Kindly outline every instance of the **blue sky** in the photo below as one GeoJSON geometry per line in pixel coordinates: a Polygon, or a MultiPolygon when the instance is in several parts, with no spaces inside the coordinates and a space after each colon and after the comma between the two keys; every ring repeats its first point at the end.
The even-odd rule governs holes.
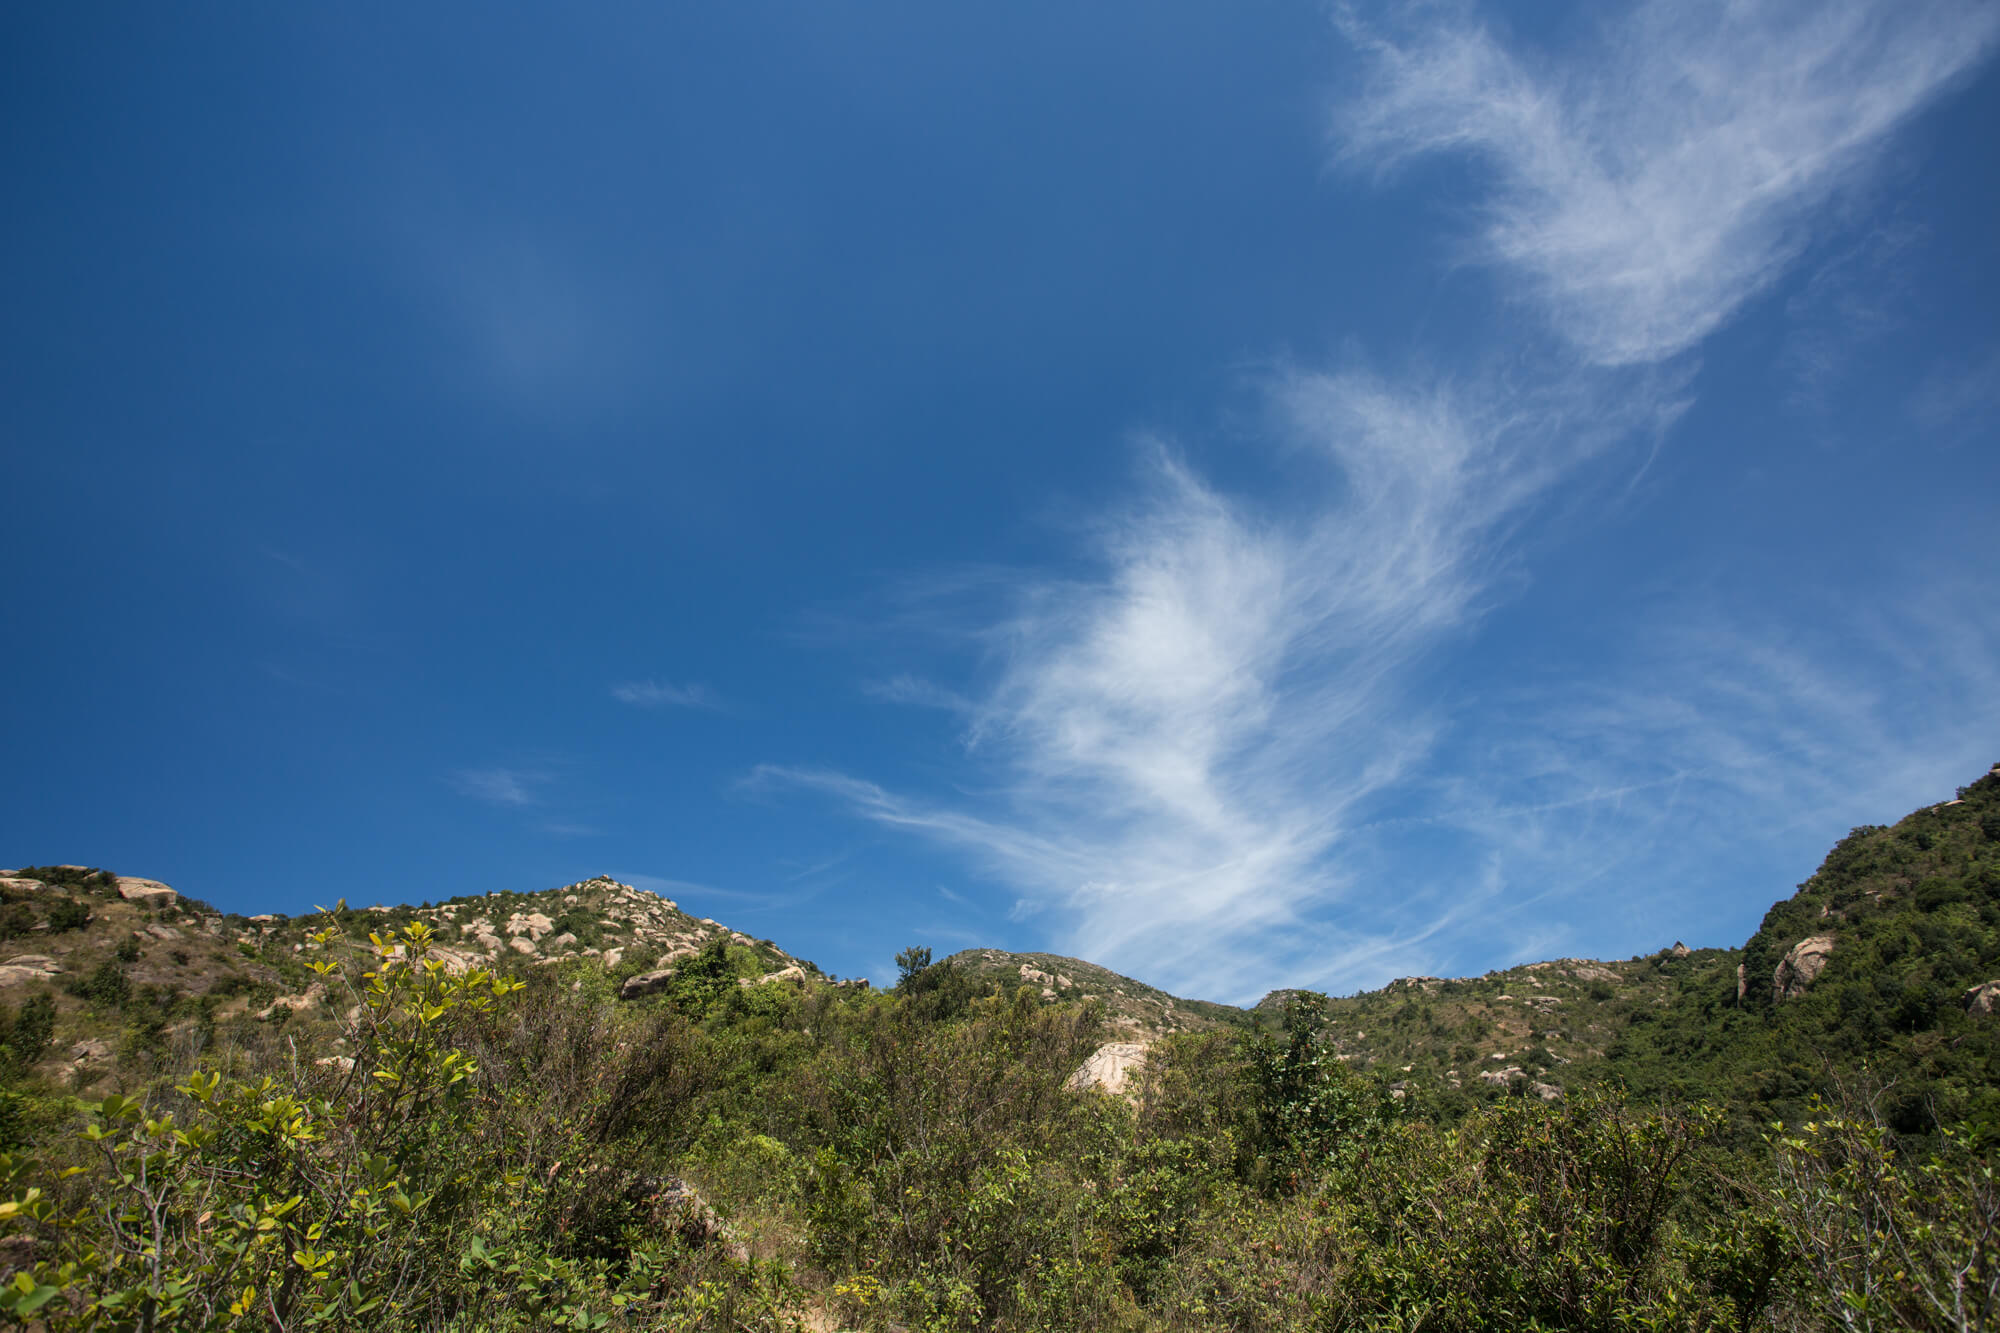
{"type": "Polygon", "coordinates": [[[1185,994],[1244,1001],[1282,984],[1350,991],[1408,973],[1468,974],[1535,958],[1740,942],[1846,829],[1946,797],[2000,756],[1999,460],[1999,5],[1952,0],[1604,5],[1145,4],[370,7],[13,8],[4,18],[0,491],[7,495],[0,860],[107,864],[246,912],[544,887],[610,872],[851,974],[883,975],[904,944],[1075,952],[1185,994]]]}

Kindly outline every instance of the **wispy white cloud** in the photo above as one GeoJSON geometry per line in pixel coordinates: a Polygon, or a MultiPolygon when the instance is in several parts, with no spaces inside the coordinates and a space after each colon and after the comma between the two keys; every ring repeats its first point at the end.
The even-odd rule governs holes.
{"type": "Polygon", "coordinates": [[[1924,227],[1909,224],[1876,227],[1818,264],[1785,305],[1790,326],[1779,362],[1793,384],[1787,399],[1793,408],[1818,415],[1828,411],[1836,390],[1846,381],[1857,356],[1907,326],[1903,306],[1908,298],[1907,281],[1900,269],[1904,259],[1926,239],[1924,227]]]}
{"type": "Polygon", "coordinates": [[[967,715],[976,711],[976,705],[962,695],[924,678],[905,672],[877,681],[867,682],[863,688],[870,694],[889,702],[930,708],[967,715]]]}
{"type": "Polygon", "coordinates": [[[1367,374],[1291,374],[1273,384],[1274,425],[1290,445],[1323,459],[1325,494],[1299,519],[1279,519],[1219,493],[1163,449],[1150,455],[1146,499],[1096,529],[1096,571],[1080,578],[1019,580],[1012,610],[981,633],[1002,659],[997,675],[963,711],[981,790],[943,803],[912,798],[839,772],[765,766],[755,780],[818,789],[869,820],[961,849],[1019,892],[1022,913],[1047,912],[1064,948],[1199,993],[1244,997],[1276,968],[1292,979],[1325,981],[1369,960],[1415,962],[1435,921],[1329,928],[1315,922],[1356,888],[1331,856],[1359,807],[1398,780],[1426,753],[1439,722],[1407,688],[1429,649],[1477,621],[1495,580],[1512,565],[1505,536],[1525,507],[1598,447],[1666,414],[1659,397],[1638,393],[1586,430],[1570,420],[1567,394],[1522,390],[1503,401],[1495,388],[1433,380],[1414,393],[1367,374]]]}
{"type": "Polygon", "coordinates": [[[1607,22],[1587,54],[1562,60],[1508,45],[1464,5],[1408,3],[1385,19],[1344,8],[1342,28],[1367,57],[1369,77],[1339,115],[1337,134],[1347,160],[1387,166],[1437,151],[1473,154],[1492,170],[1474,253],[1515,279],[1519,290],[1588,361],[1611,366],[1660,360],[1691,348],[1782,273],[1804,244],[1808,211],[1866,180],[1888,135],[1988,54],[2000,29],[2000,8],[1973,0],[1707,0],[1701,3],[1655,1],[1607,22]]]}
{"type": "Polygon", "coordinates": [[[720,698],[707,686],[697,683],[677,684],[653,680],[620,683],[612,687],[611,694],[618,701],[642,708],[683,708],[718,710],[722,706],[720,698]]]}
{"type": "Polygon", "coordinates": [[[1590,676],[1574,675],[1482,702],[1481,716],[1461,729],[1472,759],[1434,782],[1429,804],[1439,820],[1496,852],[1507,913],[1570,917],[1552,905],[1580,908],[1588,933],[1573,933],[1563,947],[1587,949],[1617,938],[1660,948],[1685,931],[1691,943],[1732,944],[1814,867],[1832,841],[1855,824],[1891,820],[1982,774],[2000,749],[2000,623],[1975,585],[1908,572],[1864,598],[1795,593],[1792,606],[1776,612],[1713,599],[1649,608],[1643,624],[1614,627],[1629,638],[1625,653],[1590,676]]]}
{"type": "Polygon", "coordinates": [[[448,776],[452,785],[462,794],[497,805],[520,807],[532,806],[540,801],[534,789],[546,781],[546,775],[536,772],[500,767],[458,769],[448,776]]]}
{"type": "Polygon", "coordinates": [[[960,614],[942,618],[987,653],[988,677],[960,692],[903,682],[877,692],[961,716],[968,774],[957,792],[917,796],[832,769],[763,766],[752,781],[818,791],[873,823],[955,849],[1018,894],[1017,912],[1046,921],[1055,945],[1188,994],[1244,1000],[1273,984],[1363,985],[1473,957],[1549,948],[1564,931],[1525,908],[1629,873],[1633,839],[1718,848],[1686,835],[1688,812],[1794,800],[1812,762],[1851,776],[1857,756],[1899,776],[1872,794],[1888,798],[1957,752],[1893,732],[1831,646],[1722,646],[1691,657],[1703,624],[1626,669],[1626,689],[1571,692],[1568,713],[1489,699],[1503,725],[1469,721],[1437,671],[1508,594],[1538,543],[1561,544],[1592,461],[1622,447],[1636,465],[1686,407],[1687,361],[1676,361],[1800,255],[1818,206],[1862,181],[1889,133],[1990,47],[2000,9],[1943,3],[1650,5],[1610,27],[1581,67],[1513,52],[1456,5],[1406,5],[1392,27],[1344,16],[1373,73],[1341,123],[1349,159],[1389,164],[1435,150],[1475,151],[1493,167],[1479,252],[1511,277],[1583,358],[1518,353],[1491,376],[1287,372],[1270,384],[1271,444],[1325,463],[1322,480],[1267,506],[1224,493],[1163,449],[1147,465],[1145,494],[1095,525],[1088,570],[1071,576],[1016,576],[1006,609],[967,629],[960,614]],[[1849,725],[1881,743],[1828,741],[1849,725]]]}

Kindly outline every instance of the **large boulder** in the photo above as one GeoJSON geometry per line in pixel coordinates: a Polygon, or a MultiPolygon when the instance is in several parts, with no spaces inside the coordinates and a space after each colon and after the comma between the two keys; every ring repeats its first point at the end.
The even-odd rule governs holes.
{"type": "Polygon", "coordinates": [[[120,897],[151,909],[170,907],[177,902],[178,894],[166,884],[153,880],[133,877],[119,876],[116,881],[120,897]]]}
{"type": "Polygon", "coordinates": [[[670,966],[628,977],[621,985],[618,999],[623,1000],[632,1000],[657,993],[665,989],[675,975],[677,968],[670,966]]]}
{"type": "Polygon", "coordinates": [[[33,982],[49,980],[63,972],[63,968],[52,958],[44,955],[16,955],[0,966],[0,988],[33,982]]]}
{"type": "Polygon", "coordinates": [[[2000,1005],[2000,979],[1985,982],[1970,988],[1965,992],[1964,999],[1965,1007],[1968,1013],[1975,1016],[1992,1016],[1996,1010],[1996,1005],[2000,1005]]]}
{"type": "Polygon", "coordinates": [[[1135,1075],[1145,1062],[1148,1046],[1142,1042],[1112,1042],[1100,1046],[1071,1076],[1065,1085],[1073,1090],[1082,1091],[1094,1087],[1114,1096],[1136,1092],[1135,1075]]]}
{"type": "Polygon", "coordinates": [[[1833,935],[1815,935],[1802,940],[1793,946],[1774,971],[1773,996],[1776,1002],[1800,996],[1823,969],[1836,943],[1833,935]]]}

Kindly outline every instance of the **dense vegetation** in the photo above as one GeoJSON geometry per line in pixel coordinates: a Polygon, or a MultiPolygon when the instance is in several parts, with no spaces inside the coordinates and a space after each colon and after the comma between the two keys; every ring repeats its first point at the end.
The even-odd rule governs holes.
{"type": "MultiPolygon", "coordinates": [[[[2000,1202],[1993,1175],[1996,1016],[1977,1010],[1978,987],[2000,973],[2000,777],[1892,828],[1857,830],[1742,951],[1667,952],[1590,974],[1545,968],[1539,1003],[1515,979],[1406,985],[1347,1001],[1294,993],[1266,1024],[1217,1024],[1160,1038],[1133,1098],[1073,1089],[1070,1076],[1106,1036],[1104,1001],[909,950],[894,992],[768,977],[758,949],[718,936],[643,999],[616,998],[629,969],[582,956],[499,969],[449,965],[430,921],[337,911],[257,952],[271,989],[319,983],[310,1008],[263,1002],[262,1018],[152,990],[180,1019],[162,1024],[139,997],[155,962],[105,946],[5,1017],[0,1169],[0,1318],[48,1328],[1249,1329],[1974,1329],[2000,1317],[2000,1202]],[[92,1016],[115,1040],[115,1066],[85,1089],[65,1086],[40,1053],[92,1016]],[[1825,969],[1786,999],[1774,980],[1795,944],[1832,933],[1825,969]],[[1519,1077],[1470,1077],[1496,1043],[1519,1077]]],[[[114,911],[82,883],[58,888],[101,916],[114,911]]]]}

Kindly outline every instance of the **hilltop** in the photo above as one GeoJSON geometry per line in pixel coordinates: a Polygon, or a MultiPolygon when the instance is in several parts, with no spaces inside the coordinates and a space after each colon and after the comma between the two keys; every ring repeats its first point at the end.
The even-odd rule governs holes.
{"type": "Polygon", "coordinates": [[[1148,1041],[1173,1034],[1246,1026],[1252,1021],[1249,1011],[1225,1004],[1182,998],[1084,960],[1046,953],[969,948],[944,960],[975,980],[1010,990],[1025,984],[1047,1001],[1096,1002],[1104,1007],[1108,1028],[1128,1041],[1148,1041]]]}
{"type": "MultiPolygon", "coordinates": [[[[112,1072],[121,1054],[174,1043],[199,1049],[219,1038],[254,1047],[299,1024],[333,1025],[340,1017],[303,960],[306,936],[320,924],[319,916],[223,913],[160,882],[63,864],[0,872],[0,1042],[13,1033],[14,1011],[35,1005],[36,1063],[61,1072],[72,1087],[86,1088],[112,1072]]],[[[623,998],[634,999],[666,989],[678,964],[714,947],[730,976],[745,983],[822,977],[814,963],[713,920],[693,917],[669,899],[602,876],[538,892],[497,892],[413,905],[338,906],[330,916],[346,934],[342,949],[359,958],[371,934],[393,939],[414,921],[434,931],[433,955],[456,972],[476,967],[506,972],[585,965],[599,970],[623,998]]]]}
{"type": "MultiPolygon", "coordinates": [[[[1727,1103],[1742,1132],[1799,1110],[1811,1095],[1839,1086],[1882,1092],[1892,1123],[1916,1131],[1947,1120],[2000,1123],[2000,793],[2000,764],[1951,799],[1913,812],[1894,825],[1854,828],[1792,896],[1774,903],[1756,933],[1740,948],[1691,950],[1681,945],[1624,960],[1561,959],[1518,966],[1473,978],[1407,977],[1381,989],[1327,1001],[1325,1043],[1342,1062],[1410,1086],[1489,1097],[1524,1091],[1552,1098],[1579,1087],[1613,1086],[1646,1099],[1727,1103]]],[[[1254,1010],[1261,1023],[1278,1024],[1291,991],[1268,994],[1254,1010]]]]}

